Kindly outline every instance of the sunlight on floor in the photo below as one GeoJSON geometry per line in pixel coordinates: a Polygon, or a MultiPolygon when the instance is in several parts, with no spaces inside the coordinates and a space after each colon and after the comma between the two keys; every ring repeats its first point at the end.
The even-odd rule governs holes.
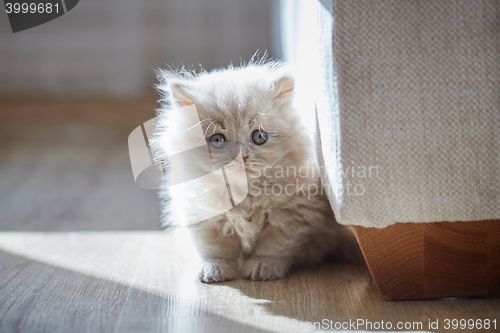
{"type": "Polygon", "coordinates": [[[271,331],[282,332],[284,327],[290,327],[290,318],[269,314],[262,305],[271,301],[255,299],[242,294],[239,290],[227,286],[202,284],[194,280],[198,269],[199,259],[185,230],[181,230],[174,235],[161,232],[72,232],[68,233],[52,232],[8,232],[0,233],[0,249],[13,254],[55,266],[115,282],[146,291],[167,298],[175,298],[174,304],[180,316],[195,315],[183,312],[187,309],[193,309],[195,313],[203,310],[254,327],[271,331]]]}
{"type": "Polygon", "coordinates": [[[274,332],[307,330],[307,322],[269,313],[264,305],[271,300],[255,299],[245,295],[238,289],[219,284],[206,285],[195,280],[200,261],[186,231],[181,229],[174,233],[154,232],[8,232],[0,233],[0,250],[54,266],[114,282],[155,294],[169,300],[174,308],[174,317],[202,316],[205,312],[247,325],[247,326],[274,332]],[[299,330],[292,327],[304,327],[299,330]]]}

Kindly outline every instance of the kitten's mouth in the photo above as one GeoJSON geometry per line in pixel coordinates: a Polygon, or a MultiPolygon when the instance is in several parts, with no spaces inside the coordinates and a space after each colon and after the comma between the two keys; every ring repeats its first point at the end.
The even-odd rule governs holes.
{"type": "Polygon", "coordinates": [[[227,166],[230,170],[237,171],[245,171],[246,167],[246,156],[243,156],[240,151],[240,153],[236,156],[236,158],[231,161],[227,166]]]}
{"type": "Polygon", "coordinates": [[[232,171],[237,171],[244,172],[246,169],[246,163],[243,161],[236,159],[234,160],[226,166],[226,168],[232,171]]]}

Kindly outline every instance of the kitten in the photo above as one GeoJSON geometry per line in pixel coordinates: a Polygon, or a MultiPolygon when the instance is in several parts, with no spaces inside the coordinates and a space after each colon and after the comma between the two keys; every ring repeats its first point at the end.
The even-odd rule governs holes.
{"type": "Polygon", "coordinates": [[[311,142],[293,107],[294,79],[284,66],[276,62],[263,62],[197,74],[164,70],[158,70],[159,83],[158,88],[162,95],[157,134],[151,144],[158,160],[176,155],[170,163],[168,181],[170,185],[196,179],[173,194],[174,208],[181,211],[180,216],[185,219],[204,264],[199,277],[202,282],[219,282],[243,277],[254,280],[270,280],[284,277],[293,266],[317,264],[339,248],[340,239],[350,231],[337,223],[327,199],[323,193],[311,142]],[[230,189],[233,196],[231,209],[225,211],[218,209],[228,204],[227,193],[230,189]],[[225,170],[224,176],[228,186],[220,181],[212,170],[225,170]],[[238,195],[242,198],[234,202],[238,195]]]}

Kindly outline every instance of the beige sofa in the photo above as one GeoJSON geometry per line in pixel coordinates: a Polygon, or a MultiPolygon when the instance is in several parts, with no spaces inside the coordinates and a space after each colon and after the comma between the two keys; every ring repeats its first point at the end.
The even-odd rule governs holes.
{"type": "Polygon", "coordinates": [[[381,294],[389,299],[407,299],[500,294],[500,0],[441,0],[437,1],[375,0],[282,1],[281,22],[284,54],[296,67],[300,105],[306,118],[313,119],[316,109],[321,140],[319,148],[325,168],[324,178],[335,214],[340,223],[353,226],[370,269],[381,294]]]}

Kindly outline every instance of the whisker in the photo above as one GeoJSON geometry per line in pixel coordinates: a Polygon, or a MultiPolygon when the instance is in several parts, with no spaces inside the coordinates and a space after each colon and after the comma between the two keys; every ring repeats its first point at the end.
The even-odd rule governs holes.
{"type": "Polygon", "coordinates": [[[197,149],[203,141],[206,141],[206,138],[203,138],[203,140],[202,138],[196,147],[197,149]]]}
{"type": "Polygon", "coordinates": [[[247,128],[251,127],[256,120],[255,121],[255,116],[250,123],[246,126],[244,127],[247,128]]]}
{"type": "Polygon", "coordinates": [[[205,122],[209,120],[210,119],[206,119],[199,121],[199,122],[192,126],[188,128],[185,132],[186,132],[198,126],[198,125],[202,125],[205,122]]]}
{"type": "Polygon", "coordinates": [[[261,122],[261,126],[263,130],[267,133],[272,136],[277,136],[277,131],[267,131],[262,123],[261,122]]]}
{"type": "Polygon", "coordinates": [[[216,128],[214,128],[214,130],[208,135],[209,137],[213,135],[216,131],[216,128]]]}
{"type": "Polygon", "coordinates": [[[206,129],[205,133],[205,137],[207,137],[207,133],[212,124],[216,122],[215,120],[211,122],[206,129]]]}

